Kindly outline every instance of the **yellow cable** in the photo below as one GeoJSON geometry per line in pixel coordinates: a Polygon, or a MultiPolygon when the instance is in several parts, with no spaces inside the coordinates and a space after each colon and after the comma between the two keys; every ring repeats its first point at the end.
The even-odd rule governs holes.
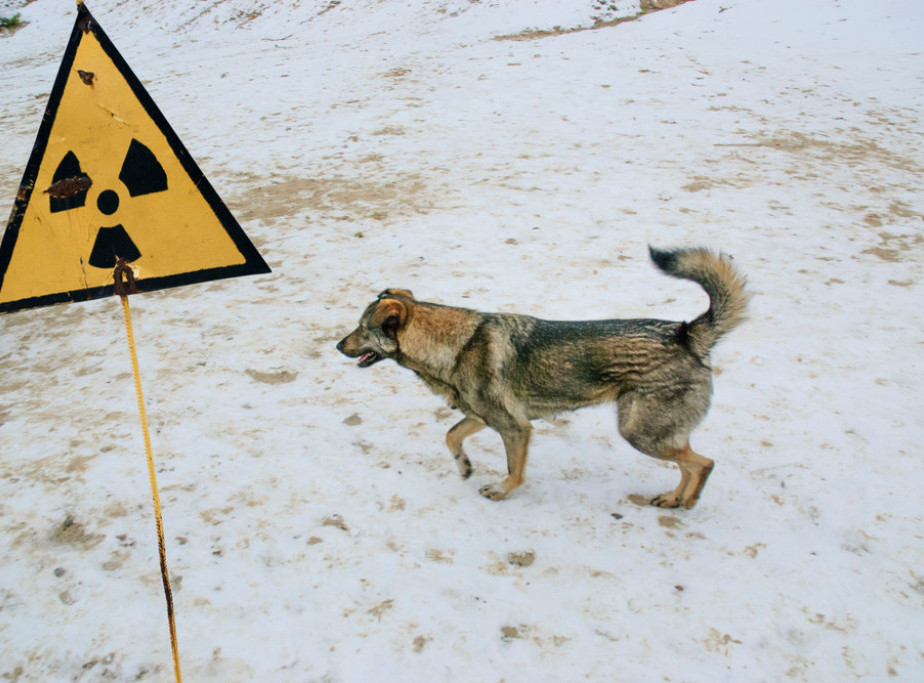
{"type": "Polygon", "coordinates": [[[131,321],[128,297],[122,294],[121,299],[126,330],[131,359],[138,405],[144,440],[150,484],[153,500],[155,515],[161,573],[166,600],[175,676],[177,683],[181,683],[182,679],[181,675],[172,596],[168,573],[161,511],[153,456],[141,385],[139,368],[131,321]]]}

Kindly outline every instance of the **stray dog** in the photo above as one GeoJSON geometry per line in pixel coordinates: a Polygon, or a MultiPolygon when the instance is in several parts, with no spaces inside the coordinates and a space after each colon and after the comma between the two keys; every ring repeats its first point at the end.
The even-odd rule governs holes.
{"type": "Polygon", "coordinates": [[[737,273],[727,257],[702,248],[665,251],[649,249],[652,260],[664,273],[699,283],[710,297],[709,309],[690,323],[640,319],[563,322],[542,320],[525,315],[481,312],[419,301],[406,289],[386,289],[364,310],[357,328],[337,344],[337,349],[366,368],[388,357],[416,373],[428,386],[466,416],[448,431],[446,442],[464,479],[470,476],[473,467],[463,449],[463,440],[487,426],[500,433],[506,450],[508,475],[503,481],[480,488],[481,495],[499,501],[523,483],[533,419],[604,402],[616,403],[619,433],[639,452],[678,464],[682,479],[675,490],[653,498],[653,506],[693,508],[715,463],[690,449],[689,435],[706,414],[713,393],[709,352],[719,339],[742,321],[747,301],[744,278],[737,273]]]}

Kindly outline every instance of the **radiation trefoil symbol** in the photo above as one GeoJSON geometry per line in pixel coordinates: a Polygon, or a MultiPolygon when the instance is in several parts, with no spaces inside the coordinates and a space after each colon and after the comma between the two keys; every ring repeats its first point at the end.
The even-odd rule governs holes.
{"type": "MultiPolygon", "coordinates": [[[[151,150],[133,137],[122,163],[118,178],[123,187],[116,189],[108,188],[99,193],[96,200],[98,211],[107,216],[115,216],[122,201],[120,193],[124,188],[129,198],[167,191],[168,187],[167,176],[163,168],[151,150]]],[[[52,179],[53,186],[68,188],[59,192],[49,192],[49,209],[52,214],[85,206],[89,189],[94,181],[81,168],[78,156],[70,150],[57,167],[52,179]]],[[[88,260],[89,265],[96,268],[112,269],[120,259],[130,263],[140,258],[142,254],[121,222],[111,226],[100,226],[88,260]]]]}

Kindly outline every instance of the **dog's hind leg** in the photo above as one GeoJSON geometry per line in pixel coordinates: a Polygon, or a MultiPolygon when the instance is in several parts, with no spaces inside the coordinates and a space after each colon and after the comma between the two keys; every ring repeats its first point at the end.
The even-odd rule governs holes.
{"type": "Polygon", "coordinates": [[[660,399],[656,396],[625,395],[618,400],[618,421],[620,434],[636,449],[652,457],[677,463],[681,473],[681,481],[675,490],[657,496],[650,501],[652,505],[665,508],[692,508],[696,503],[709,475],[714,467],[714,461],[694,452],[689,445],[689,434],[699,421],[708,406],[708,399],[694,391],[686,396],[674,396],[672,401],[660,399]]]}
{"type": "Polygon", "coordinates": [[[527,422],[525,426],[512,429],[505,429],[501,434],[506,451],[508,467],[508,476],[501,482],[484,486],[480,490],[481,495],[492,500],[503,500],[513,490],[521,485],[525,478],[525,469],[532,426],[527,422]]]}
{"type": "Polygon", "coordinates": [[[470,461],[463,448],[463,441],[468,437],[478,432],[486,426],[484,422],[477,418],[467,416],[451,428],[446,436],[446,442],[463,478],[468,479],[472,472],[472,466],[470,461]]]}

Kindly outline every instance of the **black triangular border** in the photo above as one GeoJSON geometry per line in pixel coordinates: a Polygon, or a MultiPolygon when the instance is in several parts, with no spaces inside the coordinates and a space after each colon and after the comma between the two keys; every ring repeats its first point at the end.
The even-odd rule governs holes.
{"type": "MultiPolygon", "coordinates": [[[[0,247],[0,289],[10,263],[21,226],[47,146],[49,137],[80,42],[87,31],[93,33],[146,112],[164,135],[170,147],[186,172],[198,189],[245,260],[243,264],[213,268],[172,275],[137,280],[138,290],[145,292],[227,278],[272,272],[269,267],[197,165],[156,104],[84,4],[80,2],[77,7],[77,17],[55,81],[48,102],[0,247]]],[[[0,303],[0,314],[61,303],[84,301],[108,297],[114,294],[114,285],[107,285],[0,303]]]]}

